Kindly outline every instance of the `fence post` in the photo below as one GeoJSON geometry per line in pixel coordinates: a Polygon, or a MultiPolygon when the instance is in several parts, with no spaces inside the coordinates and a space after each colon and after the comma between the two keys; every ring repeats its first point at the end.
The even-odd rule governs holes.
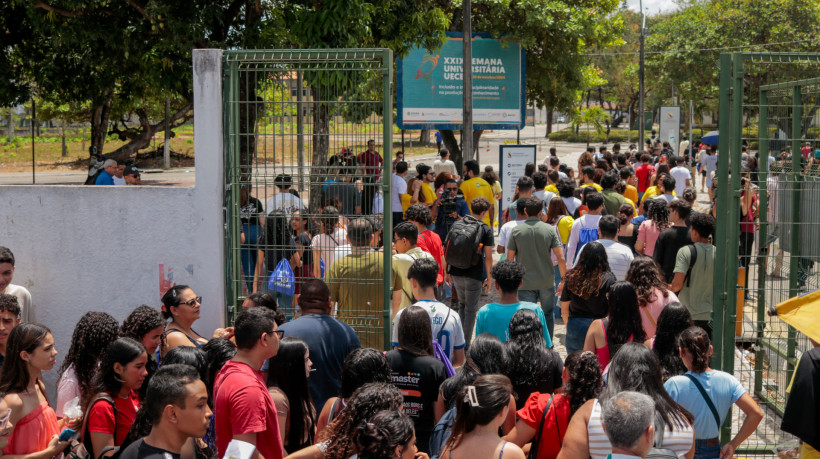
{"type": "MultiPolygon", "coordinates": [[[[382,182],[384,216],[383,221],[385,238],[392,238],[391,182],[392,176],[392,134],[393,120],[392,115],[393,111],[392,104],[392,77],[393,55],[392,50],[388,49],[382,51],[383,106],[383,151],[384,157],[382,174],[383,178],[382,182]]],[[[392,284],[392,251],[384,249],[384,266],[383,291],[384,297],[383,320],[383,343],[385,351],[391,348],[391,326],[392,304],[391,300],[392,284]]]]}
{"type": "MultiPolygon", "coordinates": [[[[728,295],[726,273],[729,269],[726,244],[720,241],[727,241],[729,223],[725,218],[717,219],[717,225],[714,237],[716,244],[715,271],[713,293],[713,300],[712,325],[713,333],[712,340],[714,348],[712,363],[713,367],[719,370],[725,370],[723,355],[724,312],[728,295]]],[[[719,180],[717,191],[717,208],[719,212],[724,212],[728,205],[729,187],[725,180],[729,174],[729,159],[730,105],[730,97],[732,62],[732,54],[722,53],[720,57],[719,121],[718,125],[723,134],[719,135],[719,144],[718,153],[725,159],[718,162],[717,176],[719,180]]]]}
{"type": "MultiPolygon", "coordinates": [[[[790,203],[792,222],[800,222],[801,192],[802,179],[801,148],[803,106],[802,95],[802,86],[798,85],[793,87],[792,138],[792,173],[793,177],[790,203]]],[[[799,240],[801,225],[794,223],[790,231],[789,296],[793,297],[799,294],[801,270],[804,269],[801,263],[799,240]]],[[[796,332],[791,325],[788,329],[787,350],[787,377],[790,381],[794,369],[794,359],[796,347],[796,332]]]]}
{"type": "MultiPolygon", "coordinates": [[[[759,155],[758,166],[760,171],[758,176],[759,196],[759,219],[760,223],[759,230],[758,264],[757,307],[755,330],[755,335],[758,342],[764,338],[764,328],[766,316],[766,305],[767,301],[765,288],[768,254],[766,243],[768,236],[768,185],[769,163],[768,158],[769,154],[768,129],[768,90],[759,90],[759,120],[758,127],[759,155]]],[[[759,394],[762,389],[762,383],[763,359],[757,357],[754,363],[754,393],[759,394]]]]}

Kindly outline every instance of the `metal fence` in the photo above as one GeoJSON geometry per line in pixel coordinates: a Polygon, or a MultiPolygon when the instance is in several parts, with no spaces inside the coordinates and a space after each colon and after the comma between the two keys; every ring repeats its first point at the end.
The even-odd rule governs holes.
{"type": "MultiPolygon", "coordinates": [[[[768,309],[789,298],[820,287],[817,264],[820,253],[820,160],[813,157],[820,148],[817,110],[820,96],[820,54],[792,53],[736,53],[721,55],[719,164],[717,174],[717,218],[714,305],[714,367],[734,374],[764,410],[765,418],[756,431],[736,452],[741,455],[760,454],[773,455],[781,448],[795,445],[796,439],[779,428],[793,371],[802,353],[811,348],[808,338],[769,313],[768,309]],[[744,158],[743,146],[749,148],[744,158]]],[[[723,427],[721,438],[724,443],[736,434],[743,416],[736,407],[723,427]]]]}
{"type": "Polygon", "coordinates": [[[226,217],[227,225],[226,260],[229,319],[240,309],[244,299],[252,292],[269,292],[289,318],[299,314],[295,299],[307,279],[324,277],[337,304],[332,314],[355,329],[365,347],[387,348],[389,340],[391,269],[390,245],[391,237],[390,194],[392,134],[392,51],[379,49],[352,50],[296,50],[228,51],[223,54],[225,123],[226,217]],[[381,166],[371,160],[377,156],[365,152],[371,139],[384,161],[381,166]],[[288,275],[277,275],[292,270],[295,290],[289,295],[288,275]],[[374,232],[373,241],[361,239],[374,232]],[[365,217],[367,226],[355,219],[365,217]],[[388,250],[382,250],[382,237],[388,250]]]}

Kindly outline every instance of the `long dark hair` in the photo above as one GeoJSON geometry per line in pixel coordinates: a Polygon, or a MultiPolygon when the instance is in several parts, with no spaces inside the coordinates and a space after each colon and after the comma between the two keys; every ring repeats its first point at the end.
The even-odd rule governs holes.
{"type": "MultiPolygon", "coordinates": [[[[32,354],[43,342],[51,332],[47,327],[34,323],[22,323],[13,328],[8,339],[6,351],[6,357],[0,375],[0,393],[6,394],[23,392],[27,390],[30,382],[30,376],[27,366],[27,362],[20,357],[22,350],[32,354]]],[[[41,379],[38,383],[44,395],[46,390],[41,379]]]]}
{"type": "Polygon", "coordinates": [[[493,374],[482,376],[475,380],[472,385],[463,388],[459,393],[456,399],[457,414],[450,437],[445,445],[444,449],[451,451],[459,446],[464,436],[474,430],[476,426],[489,424],[510,402],[510,397],[512,390],[510,379],[503,375],[493,374]],[[473,406],[470,400],[469,390],[474,387],[478,406],[473,406]]]}
{"type": "MultiPolygon", "coordinates": [[[[495,182],[500,180],[497,174],[493,170],[492,166],[485,166],[484,172],[481,176],[481,178],[488,182],[489,185],[493,186],[495,182]]],[[[533,174],[529,174],[530,176],[533,174]]]]}
{"type": "Polygon", "coordinates": [[[626,280],[630,282],[634,286],[638,299],[640,305],[644,306],[657,300],[655,290],[658,289],[665,299],[669,296],[668,285],[665,281],[664,275],[657,264],[652,258],[646,257],[637,257],[631,263],[626,276],[626,280]]]}
{"type": "Polygon", "coordinates": [[[92,380],[97,370],[100,358],[107,347],[117,339],[120,327],[117,321],[110,315],[104,312],[87,312],[80,319],[74,329],[70,346],[65,358],[60,367],[58,379],[62,377],[69,367],[73,367],[77,379],[79,391],[82,398],[89,394],[92,386],[92,380]]]}
{"type": "Polygon", "coordinates": [[[573,414],[588,400],[598,397],[602,389],[603,380],[602,375],[602,370],[597,356],[593,353],[589,351],[578,350],[568,355],[565,361],[564,366],[567,370],[569,378],[564,387],[565,393],[570,401],[571,414],[573,414]]]}
{"type": "Polygon", "coordinates": [[[605,249],[601,243],[597,241],[593,241],[586,244],[580,254],[576,266],[567,272],[566,287],[574,293],[584,299],[588,299],[597,294],[603,282],[603,274],[608,271],[611,271],[605,249]]]}
{"type": "Polygon", "coordinates": [[[348,459],[354,453],[358,427],[372,417],[375,413],[385,410],[398,411],[402,406],[403,398],[400,390],[390,383],[369,383],[356,390],[346,405],[335,419],[319,434],[318,442],[328,441],[327,448],[324,454],[324,459],[348,459]]]}
{"type": "Polygon", "coordinates": [[[305,373],[305,355],[308,350],[308,345],[303,340],[293,337],[286,337],[280,341],[278,353],[269,360],[269,370],[267,382],[268,387],[279,387],[287,397],[290,409],[289,421],[290,429],[287,438],[283,440],[286,446],[293,447],[304,443],[313,444],[316,425],[316,416],[308,386],[308,379],[305,373]]]}
{"type": "Polygon", "coordinates": [[[388,361],[383,352],[372,348],[357,348],[352,351],[345,357],[341,374],[341,384],[339,393],[339,397],[345,400],[351,397],[354,392],[359,388],[369,383],[390,383],[392,371],[388,361]]]}
{"type": "Polygon", "coordinates": [[[548,349],[543,344],[534,346],[516,341],[507,341],[508,366],[507,373],[512,383],[517,406],[522,406],[527,399],[533,392],[550,393],[561,386],[561,370],[560,355],[548,349]]]}
{"type": "Polygon", "coordinates": [[[624,344],[611,361],[606,388],[602,392],[600,398],[601,404],[613,396],[624,391],[634,391],[642,393],[651,397],[655,404],[655,409],[669,430],[682,429],[693,422],[693,416],[670,397],[663,386],[659,361],[652,351],[642,344],[633,342],[624,344]]]}
{"type": "Polygon", "coordinates": [[[92,391],[84,396],[82,406],[87,408],[83,411],[88,413],[90,408],[89,403],[91,403],[96,395],[101,392],[108,392],[116,397],[123,383],[119,376],[113,368],[116,363],[125,366],[146,352],[145,347],[139,342],[130,338],[119,338],[108,346],[101,360],[99,369],[94,376],[93,382],[92,391]]]}
{"type": "Polygon", "coordinates": [[[546,219],[546,223],[552,225],[557,224],[561,217],[568,215],[568,211],[564,202],[560,197],[553,197],[548,204],[548,209],[546,219]]]}
{"type": "Polygon", "coordinates": [[[647,339],[642,323],[636,291],[631,282],[619,281],[611,286],[608,301],[609,305],[608,322],[606,329],[606,337],[610,355],[615,355],[622,345],[630,341],[642,343],[647,339]]]}
{"type": "Polygon", "coordinates": [[[448,410],[452,408],[457,394],[465,386],[470,384],[483,374],[503,374],[507,372],[508,365],[506,347],[496,336],[489,333],[482,333],[474,338],[467,352],[465,363],[459,368],[454,376],[444,381],[440,388],[440,394],[448,410]]]}
{"type": "Polygon", "coordinates": [[[543,326],[536,312],[529,309],[520,309],[513,314],[508,327],[509,341],[514,341],[523,344],[533,346],[546,346],[546,342],[543,335],[543,326]]]}
{"type": "Polygon", "coordinates": [[[228,339],[224,338],[215,338],[208,341],[202,348],[206,352],[207,366],[207,379],[204,380],[208,393],[209,405],[213,407],[213,388],[217,373],[219,372],[226,362],[233,358],[237,351],[236,345],[228,339]]]}
{"type": "Polygon", "coordinates": [[[659,231],[662,231],[668,227],[669,227],[667,203],[665,199],[661,198],[647,200],[644,205],[647,210],[647,214],[648,220],[652,220],[659,231]]]}
{"type": "Polygon", "coordinates": [[[409,447],[414,434],[414,426],[412,420],[402,412],[385,410],[377,413],[367,422],[361,424],[358,428],[356,446],[358,457],[362,459],[378,459],[393,458],[396,448],[402,446],[409,447]]]}
{"type": "Polygon", "coordinates": [[[398,323],[397,332],[399,347],[404,350],[413,354],[423,356],[433,356],[432,333],[429,314],[422,308],[417,306],[411,306],[404,309],[398,323]]]}
{"type": "Polygon", "coordinates": [[[316,216],[317,225],[321,224],[320,228],[323,233],[329,235],[333,235],[339,220],[339,212],[337,208],[333,206],[325,206],[322,210],[320,214],[316,216]]]}
{"type": "Polygon", "coordinates": [[[657,321],[657,329],[652,348],[660,362],[664,382],[673,376],[684,374],[687,370],[679,354],[679,348],[677,342],[678,336],[685,330],[693,325],[691,315],[687,308],[679,302],[670,302],[661,312],[657,321]]]}

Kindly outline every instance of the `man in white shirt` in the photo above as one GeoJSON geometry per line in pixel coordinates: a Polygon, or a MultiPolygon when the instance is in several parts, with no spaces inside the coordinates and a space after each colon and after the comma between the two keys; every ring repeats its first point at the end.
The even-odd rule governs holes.
{"type": "Polygon", "coordinates": [[[684,166],[684,158],[681,156],[676,156],[674,159],[676,166],[671,169],[670,173],[675,180],[676,181],[675,192],[677,196],[682,196],[684,189],[692,185],[692,178],[690,170],[684,166]]]}
{"type": "Polygon", "coordinates": [[[686,153],[686,149],[688,149],[690,144],[687,137],[683,135],[682,139],[684,139],[680,142],[678,151],[678,155],[682,156],[686,153]]]}
{"type": "Polygon", "coordinates": [[[506,250],[506,245],[513,228],[524,222],[527,218],[524,211],[526,202],[526,199],[520,199],[515,202],[516,208],[516,219],[505,223],[500,229],[496,247],[497,247],[497,253],[504,254],[506,250]]]}
{"type": "MultiPolygon", "coordinates": [[[[598,223],[598,228],[599,242],[603,245],[607,254],[610,269],[618,281],[624,281],[632,261],[634,257],[631,249],[625,245],[616,241],[617,233],[620,226],[619,220],[614,215],[607,215],[601,217],[598,223]]],[[[586,245],[579,250],[580,255],[586,245]]]]}
{"type": "Polygon", "coordinates": [[[12,295],[17,298],[20,311],[19,316],[23,323],[33,322],[32,300],[30,292],[23,286],[12,284],[15,267],[15,259],[13,254],[10,249],[0,246],[0,293],[12,295]]]}
{"type": "Polygon", "coordinates": [[[267,200],[265,211],[269,213],[274,210],[282,210],[289,217],[294,210],[303,210],[306,208],[300,198],[290,192],[292,184],[292,179],[290,175],[286,174],[279,174],[274,179],[274,184],[278,191],[275,195],[267,200]]]}
{"type": "Polygon", "coordinates": [[[123,175],[126,168],[126,164],[118,164],[114,175],[111,179],[114,181],[114,185],[126,185],[126,181],[123,175]]]}
{"type": "Polygon", "coordinates": [[[440,149],[440,160],[435,160],[433,164],[433,170],[437,176],[442,172],[448,172],[452,174],[454,179],[458,179],[459,177],[456,167],[453,161],[449,160],[449,151],[445,149],[440,149]]]}
{"type": "Polygon", "coordinates": [[[405,161],[401,161],[396,164],[396,171],[392,174],[391,193],[391,201],[393,221],[393,226],[394,226],[403,221],[403,211],[400,196],[403,194],[407,193],[407,183],[404,178],[408,171],[408,166],[405,161]]]}
{"type": "Polygon", "coordinates": [[[603,208],[603,194],[596,192],[588,195],[586,202],[589,209],[587,213],[574,221],[568,242],[566,256],[567,269],[571,269],[576,261],[579,243],[581,228],[597,228],[603,208]]]}

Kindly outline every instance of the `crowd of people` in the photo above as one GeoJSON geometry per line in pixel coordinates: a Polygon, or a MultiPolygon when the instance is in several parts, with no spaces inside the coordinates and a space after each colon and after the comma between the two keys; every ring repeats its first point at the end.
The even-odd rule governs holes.
{"type": "Polygon", "coordinates": [[[730,458],[763,418],[760,408],[736,377],[710,368],[715,216],[694,211],[696,155],[676,156],[662,145],[649,143],[645,152],[600,149],[582,153],[575,170],[561,162],[554,150],[542,165],[530,164],[517,182],[513,205],[498,214],[499,182],[493,170],[467,160],[459,176],[445,149],[434,165],[417,164],[414,178],[406,180],[409,165],[398,156],[392,178],[393,227],[391,235],[382,234],[377,189],[381,159],[371,142],[364,153],[334,159],[342,179],[328,183],[316,213],[291,189],[292,180],[283,174],[274,183],[280,191],[263,205],[246,186],[242,188],[242,265],[248,294],[232,326],[202,333],[195,330],[203,300],[191,286],[177,285],[164,292],[159,309],[145,304],[133,310],[121,323],[105,312],[86,312],[77,324],[58,373],[57,400],[49,400],[41,373],[53,370],[58,352],[48,327],[26,320],[32,297],[26,289],[11,284],[15,261],[9,249],[0,248],[0,440],[4,455],[47,459],[70,453],[78,457],[167,458],[242,457],[236,442],[253,445],[252,457],[309,459],[524,458],[647,457],[730,458]],[[719,431],[734,404],[745,414],[733,438],[721,445],[719,431]],[[385,306],[383,277],[385,251],[392,252],[391,302],[385,306]],[[293,291],[279,289],[271,276],[287,264],[295,284],[293,291]],[[364,330],[388,313],[393,326],[390,339],[364,330]],[[366,170],[364,178],[345,171],[352,160],[366,170]],[[499,300],[480,305],[482,296],[495,289],[499,300]],[[556,320],[566,326],[565,336],[555,334],[556,320]],[[555,350],[559,343],[567,349],[566,359],[555,350]]]}

